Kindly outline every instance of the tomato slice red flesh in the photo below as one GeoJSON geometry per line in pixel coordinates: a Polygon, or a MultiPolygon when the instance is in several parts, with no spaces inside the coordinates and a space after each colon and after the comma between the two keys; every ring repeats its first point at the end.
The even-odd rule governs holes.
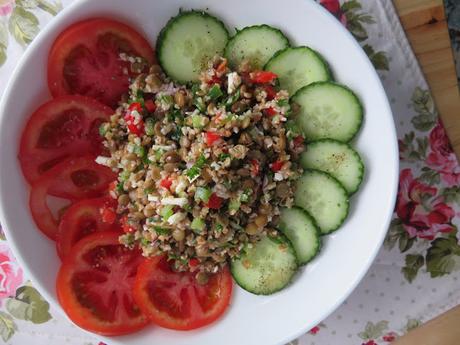
{"type": "Polygon", "coordinates": [[[99,134],[99,128],[102,123],[108,120],[114,110],[92,99],[81,96],[63,96],[44,103],[30,117],[23,131],[18,155],[23,173],[29,183],[33,183],[45,172],[68,157],[90,154],[95,156],[103,153],[104,149],[101,136],[99,134]]]}
{"type": "Polygon", "coordinates": [[[188,330],[202,327],[218,319],[228,307],[232,293],[232,277],[227,267],[210,277],[206,284],[200,285],[195,278],[194,273],[173,271],[165,256],[158,256],[145,260],[139,267],[134,287],[134,298],[143,312],[153,323],[166,328],[181,330],[188,330]]]}
{"type": "Polygon", "coordinates": [[[98,231],[107,231],[111,230],[120,231],[120,225],[116,223],[110,223],[104,222],[103,215],[101,210],[116,209],[116,201],[110,197],[100,197],[102,198],[85,199],[75,203],[68,208],[60,219],[56,242],[58,253],[62,260],[69,254],[72,248],[80,239],[98,231]]]}
{"type": "Polygon", "coordinates": [[[39,229],[52,240],[56,239],[58,228],[58,220],[54,217],[47,204],[47,197],[53,190],[55,195],[72,200],[78,200],[102,196],[106,191],[109,185],[117,176],[109,169],[96,163],[92,157],[85,156],[77,158],[70,158],[58,164],[44,174],[32,185],[29,202],[32,215],[39,229]]]}
{"type": "Polygon", "coordinates": [[[131,333],[142,329],[148,322],[147,318],[143,315],[133,298],[132,290],[138,266],[144,259],[138,249],[131,250],[120,244],[118,238],[120,233],[108,231],[106,232],[97,232],[84,238],[75,245],[65,260],[59,271],[56,284],[58,298],[62,307],[71,320],[80,327],[89,331],[103,335],[121,335],[131,333]]]}
{"type": "Polygon", "coordinates": [[[120,58],[120,54],[124,53],[130,56],[140,57],[150,64],[154,62],[154,55],[153,50],[147,40],[139,33],[127,25],[114,20],[103,18],[95,18],[73,24],[59,35],[52,47],[48,59],[48,85],[51,92],[54,97],[66,94],[80,94],[95,98],[105,104],[115,108],[120,100],[121,95],[128,91],[130,80],[134,73],[130,69],[130,64],[120,58]]]}

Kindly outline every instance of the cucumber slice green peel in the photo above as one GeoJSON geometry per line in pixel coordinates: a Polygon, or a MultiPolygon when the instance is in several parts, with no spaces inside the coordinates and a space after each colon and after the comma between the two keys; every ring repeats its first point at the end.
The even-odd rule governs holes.
{"type": "Polygon", "coordinates": [[[301,88],[292,96],[291,101],[301,106],[296,118],[297,123],[304,133],[307,140],[311,141],[328,138],[344,142],[347,142],[354,138],[361,126],[363,121],[363,107],[360,101],[353,91],[347,87],[334,82],[326,81],[328,82],[316,82],[301,88]]]}
{"type": "Polygon", "coordinates": [[[160,33],[157,42],[156,49],[158,61],[165,72],[172,80],[183,84],[198,81],[199,76],[201,71],[207,68],[208,62],[216,55],[222,56],[229,37],[228,31],[222,21],[205,12],[195,11],[182,11],[178,15],[170,19],[160,33]]]}
{"type": "Polygon", "coordinates": [[[278,75],[281,89],[285,89],[292,95],[301,88],[315,82],[333,80],[332,75],[328,64],[325,60],[319,53],[308,47],[305,46],[289,47],[277,52],[267,63],[263,69],[273,72],[278,75]]]}

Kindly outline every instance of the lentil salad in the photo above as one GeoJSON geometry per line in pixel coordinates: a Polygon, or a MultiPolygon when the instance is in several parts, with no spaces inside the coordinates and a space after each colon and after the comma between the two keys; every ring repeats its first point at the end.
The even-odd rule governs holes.
{"type": "MultiPolygon", "coordinates": [[[[277,75],[269,72],[252,71],[249,63],[242,63],[236,71],[230,69],[225,58],[216,56],[201,74],[199,82],[189,87],[176,84],[166,77],[158,65],[151,65],[148,73],[139,75],[130,86],[129,98],[119,107],[108,123],[100,127],[111,157],[98,157],[97,161],[119,172],[117,187],[110,192],[118,201],[117,211],[122,217],[127,232],[120,240],[129,247],[139,244],[146,256],[166,253],[179,271],[214,273],[230,259],[237,257],[244,248],[267,234],[275,236],[281,207],[291,207],[293,203],[293,181],[301,175],[302,169],[296,161],[304,149],[303,138],[291,119],[293,114],[289,101],[289,95],[286,90],[275,91],[274,84],[277,75]]],[[[205,279],[203,274],[197,274],[198,278],[205,279]]]]}

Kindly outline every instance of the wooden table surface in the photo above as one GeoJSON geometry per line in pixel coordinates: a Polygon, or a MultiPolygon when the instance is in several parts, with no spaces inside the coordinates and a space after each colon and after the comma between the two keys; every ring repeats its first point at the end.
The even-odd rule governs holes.
{"type": "MultiPolygon", "coordinates": [[[[460,157],[460,98],[455,69],[447,27],[444,9],[443,0],[393,0],[410,42],[431,88],[437,107],[457,156],[460,157]]],[[[414,330],[394,343],[396,345],[460,345],[460,306],[459,306],[422,326],[414,330]]]]}
{"type": "Polygon", "coordinates": [[[431,88],[437,107],[457,156],[460,157],[460,99],[454,63],[442,0],[393,0],[410,42],[431,88]]]}

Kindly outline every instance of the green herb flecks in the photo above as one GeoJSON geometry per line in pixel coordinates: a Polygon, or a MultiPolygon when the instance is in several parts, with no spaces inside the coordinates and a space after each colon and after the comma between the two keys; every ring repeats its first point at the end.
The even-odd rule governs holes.
{"type": "Polygon", "coordinates": [[[195,190],[195,195],[194,197],[196,201],[202,201],[205,203],[207,203],[212,193],[212,191],[210,188],[204,187],[197,187],[196,192],[195,190]]]}
{"type": "Polygon", "coordinates": [[[109,126],[109,124],[107,123],[102,123],[99,127],[99,134],[101,137],[105,137],[106,132],[107,133],[109,126]]]}
{"type": "Polygon", "coordinates": [[[144,125],[146,135],[151,136],[152,136],[155,134],[154,131],[155,119],[151,117],[150,117],[145,120],[145,127],[144,125]]]}
{"type": "Polygon", "coordinates": [[[165,236],[169,235],[170,231],[170,229],[157,226],[156,226],[153,228],[155,232],[159,235],[161,235],[165,236]]]}
{"type": "Polygon", "coordinates": [[[221,97],[222,95],[223,97],[223,93],[220,87],[220,85],[216,84],[214,84],[211,88],[208,93],[208,97],[213,101],[215,101],[221,97]]]}
{"type": "Polygon", "coordinates": [[[192,182],[197,178],[198,178],[201,173],[201,169],[203,168],[206,163],[206,159],[204,155],[200,155],[200,156],[192,167],[185,172],[187,173],[185,173],[188,178],[190,182],[192,182]]]}
{"type": "Polygon", "coordinates": [[[160,214],[164,221],[167,221],[174,213],[173,209],[173,205],[166,205],[161,209],[160,214]]]}

